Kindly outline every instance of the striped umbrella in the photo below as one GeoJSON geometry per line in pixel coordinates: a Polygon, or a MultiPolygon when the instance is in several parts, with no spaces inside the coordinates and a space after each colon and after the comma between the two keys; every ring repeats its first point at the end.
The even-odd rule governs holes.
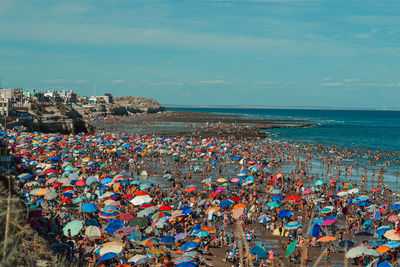
{"type": "Polygon", "coordinates": [[[116,232],[115,230],[115,234],[130,234],[134,232],[135,231],[135,227],[127,226],[125,227],[123,227],[119,229],[116,232]]]}
{"type": "Polygon", "coordinates": [[[119,216],[121,214],[117,211],[109,211],[111,212],[105,211],[101,211],[99,215],[100,218],[108,219],[113,218],[115,218],[119,216]]]}
{"type": "Polygon", "coordinates": [[[144,246],[149,247],[156,245],[159,243],[159,239],[155,238],[148,238],[146,239],[139,243],[144,246]]]}
{"type": "Polygon", "coordinates": [[[400,241],[400,235],[397,235],[395,232],[397,231],[393,229],[391,230],[390,230],[384,233],[384,235],[387,239],[396,241],[400,241]]]}
{"type": "Polygon", "coordinates": [[[287,223],[285,226],[286,229],[290,230],[295,229],[302,226],[302,224],[301,223],[296,221],[292,221],[292,222],[287,223]]]}

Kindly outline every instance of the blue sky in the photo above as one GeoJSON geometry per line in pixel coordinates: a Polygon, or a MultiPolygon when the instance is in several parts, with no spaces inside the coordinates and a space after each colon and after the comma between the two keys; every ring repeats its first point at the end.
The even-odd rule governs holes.
{"type": "Polygon", "coordinates": [[[362,108],[400,107],[400,1],[272,0],[259,0],[159,1],[111,0],[105,1],[1,0],[0,5],[0,75],[3,87],[16,87],[44,89],[73,89],[84,95],[91,95],[95,83],[98,95],[109,91],[115,95],[133,95],[153,98],[164,104],[213,105],[322,106],[362,108]]]}

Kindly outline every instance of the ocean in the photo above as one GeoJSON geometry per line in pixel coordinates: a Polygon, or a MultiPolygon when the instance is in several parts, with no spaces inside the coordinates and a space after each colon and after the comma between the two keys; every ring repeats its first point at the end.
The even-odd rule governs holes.
{"type": "Polygon", "coordinates": [[[298,128],[276,129],[268,130],[273,139],[297,141],[318,142],[343,146],[347,146],[362,147],[373,150],[400,151],[400,111],[370,110],[353,110],[311,109],[273,109],[251,108],[225,108],[171,107],[166,110],[207,112],[220,114],[235,115],[252,118],[282,119],[301,120],[305,120],[317,124],[316,126],[307,128],[298,128]]]}
{"type": "MultiPolygon", "coordinates": [[[[395,152],[390,154],[397,159],[397,164],[391,165],[385,174],[385,183],[396,189],[400,189],[400,184],[397,183],[397,173],[399,172],[400,154],[400,111],[370,110],[348,110],[316,109],[273,109],[251,108],[228,108],[172,107],[166,109],[169,110],[199,112],[207,112],[225,115],[236,115],[251,118],[282,119],[283,120],[300,120],[315,123],[315,126],[306,128],[287,128],[266,130],[269,134],[271,139],[287,141],[293,142],[294,141],[314,143],[321,143],[328,146],[333,145],[341,147],[349,147],[357,149],[361,148],[365,151],[369,150],[372,154],[377,151],[384,152],[395,152]]],[[[357,162],[370,170],[372,167],[367,165],[367,160],[357,162]]],[[[317,173],[322,171],[317,160],[312,165],[317,167],[317,173]]],[[[361,176],[355,175],[351,178],[359,181],[361,176]]],[[[382,163],[389,158],[382,158],[380,163],[382,163]]],[[[352,160],[345,163],[352,164],[352,160]]]]}

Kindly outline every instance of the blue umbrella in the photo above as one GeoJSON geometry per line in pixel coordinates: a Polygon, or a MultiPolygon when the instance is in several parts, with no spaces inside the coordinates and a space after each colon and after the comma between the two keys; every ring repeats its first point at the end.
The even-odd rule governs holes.
{"type": "Polygon", "coordinates": [[[325,236],[325,232],[323,230],[321,225],[319,224],[313,224],[310,229],[309,235],[310,235],[314,237],[325,236]]]}
{"type": "Polygon", "coordinates": [[[228,199],[225,200],[219,203],[221,204],[219,204],[220,208],[224,209],[222,208],[226,208],[228,207],[234,203],[232,200],[228,199]]]}
{"type": "Polygon", "coordinates": [[[395,210],[400,210],[400,204],[394,204],[390,207],[395,210]]]}
{"type": "Polygon", "coordinates": [[[201,244],[197,242],[188,242],[184,244],[180,249],[180,251],[184,252],[189,250],[195,248],[201,244]]]}
{"type": "Polygon", "coordinates": [[[270,192],[272,194],[281,194],[281,191],[279,190],[275,189],[270,192]]]}
{"type": "Polygon", "coordinates": [[[196,267],[197,265],[197,264],[192,262],[186,261],[188,262],[183,262],[175,266],[178,267],[196,267]]]}
{"type": "Polygon", "coordinates": [[[393,248],[395,248],[400,247],[400,242],[398,241],[389,241],[383,245],[386,246],[387,246],[392,249],[393,248]]]}
{"type": "Polygon", "coordinates": [[[163,243],[170,244],[175,243],[175,238],[171,236],[165,236],[161,238],[161,242],[163,243]]]}
{"type": "Polygon", "coordinates": [[[381,263],[377,266],[380,267],[392,267],[394,266],[390,264],[390,263],[386,261],[381,263]]]}
{"type": "Polygon", "coordinates": [[[390,226],[382,226],[378,228],[376,232],[377,235],[382,235],[388,231],[390,230],[390,226]]]}
{"type": "Polygon", "coordinates": [[[105,261],[116,257],[118,256],[118,254],[111,252],[107,252],[109,253],[105,253],[104,256],[103,254],[99,260],[101,263],[101,261],[105,261]]]}
{"type": "Polygon", "coordinates": [[[258,245],[255,246],[250,249],[250,253],[253,254],[254,254],[260,259],[266,259],[268,258],[268,254],[266,250],[262,247],[258,245]]]}
{"type": "Polygon", "coordinates": [[[122,220],[114,219],[108,223],[105,229],[106,232],[110,234],[113,234],[118,230],[124,227],[123,221],[122,220]]]}
{"type": "Polygon", "coordinates": [[[101,180],[101,184],[107,184],[112,182],[113,180],[110,178],[103,178],[105,179],[101,180]]]}
{"type": "Polygon", "coordinates": [[[288,209],[286,209],[279,211],[279,212],[277,216],[280,217],[288,217],[293,216],[293,211],[292,211],[288,209]]]}
{"type": "Polygon", "coordinates": [[[278,202],[279,202],[283,200],[282,196],[278,195],[273,197],[273,201],[278,202]]]}
{"type": "Polygon", "coordinates": [[[96,204],[92,203],[83,203],[81,207],[81,210],[87,213],[92,213],[98,211],[98,208],[96,204]]]}
{"type": "Polygon", "coordinates": [[[101,226],[99,222],[98,222],[96,218],[92,218],[92,219],[87,220],[85,224],[87,226],[92,226],[90,225],[99,227],[101,226]]]}

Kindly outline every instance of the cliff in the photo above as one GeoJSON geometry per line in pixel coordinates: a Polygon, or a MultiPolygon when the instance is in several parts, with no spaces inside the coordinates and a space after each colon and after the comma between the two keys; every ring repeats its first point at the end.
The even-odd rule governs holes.
{"type": "Polygon", "coordinates": [[[122,97],[115,97],[112,104],[103,104],[93,107],[86,107],[78,108],[79,113],[83,115],[116,115],[127,116],[132,114],[141,113],[155,113],[159,112],[164,111],[164,107],[160,105],[157,101],[148,98],[128,96],[124,96],[122,97]]]}
{"type": "Polygon", "coordinates": [[[69,104],[58,104],[54,105],[46,104],[34,104],[29,111],[29,113],[34,119],[30,121],[26,120],[21,122],[22,125],[26,127],[31,131],[36,131],[48,133],[60,133],[65,134],[85,132],[93,132],[94,128],[92,125],[82,119],[82,115],[69,104]]]}

